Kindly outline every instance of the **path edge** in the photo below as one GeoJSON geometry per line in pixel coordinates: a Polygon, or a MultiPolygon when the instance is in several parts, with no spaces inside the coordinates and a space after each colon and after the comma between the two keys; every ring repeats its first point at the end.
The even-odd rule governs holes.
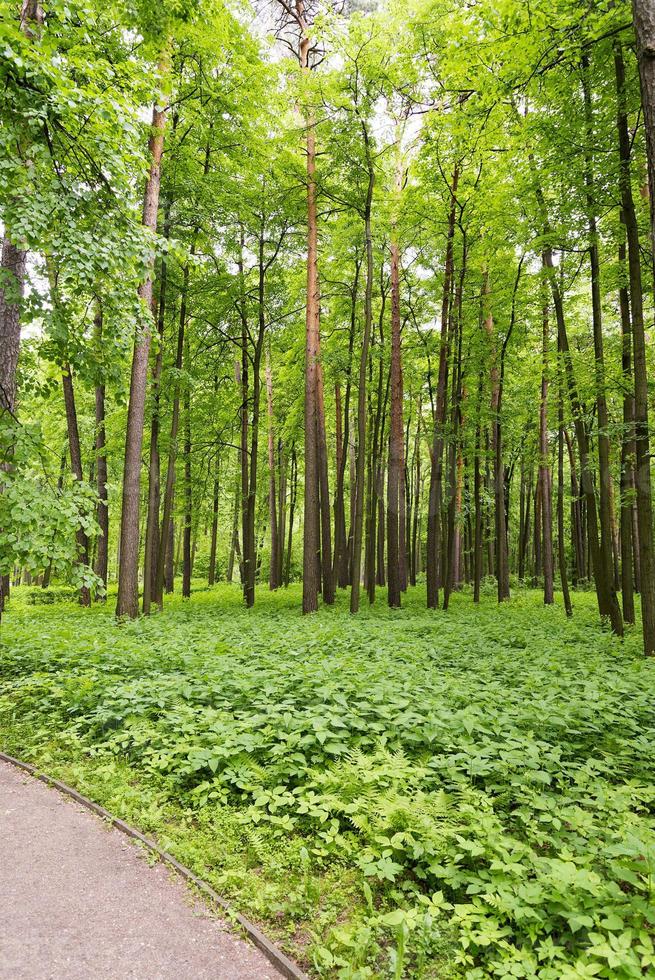
{"type": "Polygon", "coordinates": [[[278,970],[288,980],[309,980],[308,976],[290,959],[249,919],[234,909],[230,903],[216,892],[211,886],[154,841],[104,808],[65,783],[41,771],[35,766],[0,751],[0,760],[21,770],[47,785],[53,787],[79,804],[102,818],[127,836],[139,841],[162,861],[171,867],[184,879],[199,889],[212,903],[229,913],[230,919],[237,922],[244,930],[252,942],[278,970]]]}

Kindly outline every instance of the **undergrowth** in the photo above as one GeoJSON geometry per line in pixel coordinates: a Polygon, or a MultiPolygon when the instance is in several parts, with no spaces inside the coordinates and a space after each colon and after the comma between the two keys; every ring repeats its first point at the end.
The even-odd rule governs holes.
{"type": "Polygon", "coordinates": [[[469,595],[456,595],[448,612],[426,612],[421,589],[408,594],[403,611],[389,612],[382,603],[352,618],[342,597],[337,607],[303,619],[297,588],[271,595],[261,589],[255,610],[243,609],[238,589],[222,585],[184,601],[173,597],[163,614],[116,626],[111,607],[85,610],[68,601],[31,605],[28,590],[17,590],[3,624],[0,648],[0,745],[60,775],[159,840],[266,928],[314,975],[344,978],[536,977],[551,980],[655,976],[653,878],[655,871],[655,664],[640,657],[637,634],[621,643],[599,628],[592,595],[576,595],[574,620],[567,622],[560,607],[544,608],[539,594],[522,592],[501,608],[488,596],[476,610],[469,595]]]}

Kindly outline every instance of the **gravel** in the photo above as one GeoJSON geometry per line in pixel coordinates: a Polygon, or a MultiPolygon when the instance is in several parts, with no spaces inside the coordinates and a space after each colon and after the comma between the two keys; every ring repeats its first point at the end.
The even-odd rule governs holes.
{"type": "Polygon", "coordinates": [[[0,980],[177,980],[277,980],[281,975],[258,950],[238,937],[190,893],[188,887],[160,864],[149,866],[143,850],[101,820],[61,794],[0,761],[0,980]]]}

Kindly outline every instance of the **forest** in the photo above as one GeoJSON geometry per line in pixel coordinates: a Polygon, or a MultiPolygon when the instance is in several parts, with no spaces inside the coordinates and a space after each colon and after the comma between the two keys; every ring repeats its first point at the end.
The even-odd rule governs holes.
{"type": "Polygon", "coordinates": [[[655,6],[648,0],[179,0],[0,0],[0,748],[39,764],[147,831],[256,920],[311,977],[624,979],[655,975],[655,572],[652,458],[655,374],[655,6]]]}

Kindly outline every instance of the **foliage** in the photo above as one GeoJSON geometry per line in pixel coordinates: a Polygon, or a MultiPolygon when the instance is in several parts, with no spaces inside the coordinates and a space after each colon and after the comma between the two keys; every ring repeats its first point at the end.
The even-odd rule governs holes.
{"type": "Polygon", "coordinates": [[[88,485],[75,483],[64,489],[53,485],[43,460],[46,451],[39,425],[20,426],[6,416],[0,418],[0,460],[2,487],[0,495],[0,575],[9,575],[16,564],[36,573],[49,566],[53,573],[76,584],[96,588],[98,583],[91,569],[78,563],[75,533],[81,525],[90,536],[95,531],[94,510],[95,498],[88,485]]]}
{"type": "Polygon", "coordinates": [[[427,613],[420,588],[411,592],[402,613],[375,607],[353,620],[341,605],[307,620],[298,615],[296,588],[262,598],[256,610],[243,610],[237,589],[222,586],[195,594],[190,603],[173,602],[163,615],[116,627],[103,607],[82,613],[72,604],[24,608],[19,594],[5,628],[1,662],[3,741],[17,752],[51,765],[66,759],[76,777],[107,796],[101,772],[111,784],[112,806],[128,813],[134,780],[174,823],[154,816],[154,826],[205,873],[285,935],[290,949],[324,977],[429,976],[576,978],[646,976],[655,970],[652,940],[654,867],[653,664],[640,659],[634,632],[621,645],[597,629],[590,595],[577,594],[575,622],[526,591],[498,608],[487,598],[478,610],[459,594],[448,613],[427,613]],[[239,846],[249,851],[248,871],[225,871],[239,846]],[[335,900],[325,898],[330,881],[335,900]]]}

